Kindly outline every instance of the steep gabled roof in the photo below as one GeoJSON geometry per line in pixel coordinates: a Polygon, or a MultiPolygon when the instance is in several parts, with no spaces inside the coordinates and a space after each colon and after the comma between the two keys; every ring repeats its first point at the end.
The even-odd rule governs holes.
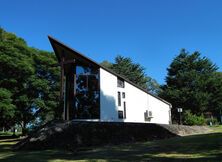
{"type": "MultiPolygon", "coordinates": [[[[103,69],[112,74],[120,78],[121,78],[130,84],[141,90],[146,93],[156,98],[169,105],[170,105],[171,108],[173,106],[168,102],[161,98],[151,93],[137,85],[121,75],[116,73],[113,71],[109,69],[87,57],[81,53],[76,50],[69,47],[61,42],[57,40],[51,36],[48,36],[50,42],[56,55],[59,62],[61,61],[62,53],[63,52],[59,51],[59,48],[63,48],[70,52],[70,55],[72,55],[81,60],[84,60],[91,63],[92,64],[103,69]]],[[[66,59],[69,59],[69,55],[65,55],[66,59]]]]}

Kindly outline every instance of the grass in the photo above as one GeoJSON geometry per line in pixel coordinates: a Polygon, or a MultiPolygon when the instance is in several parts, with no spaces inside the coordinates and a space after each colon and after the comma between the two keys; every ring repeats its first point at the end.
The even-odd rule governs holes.
{"type": "Polygon", "coordinates": [[[127,144],[115,146],[109,146],[89,148],[83,148],[75,152],[71,152],[62,150],[56,150],[34,151],[22,151],[14,152],[11,150],[11,146],[16,143],[19,139],[14,139],[0,140],[0,161],[9,162],[50,162],[61,162],[84,161],[202,161],[222,161],[222,125],[217,127],[212,127],[212,133],[208,134],[197,135],[182,137],[176,137],[174,138],[156,141],[135,143],[133,144],[127,144]]]}
{"type": "MultiPolygon", "coordinates": [[[[13,136],[13,132],[9,132],[9,131],[4,132],[0,131],[0,138],[4,136],[5,137],[9,136],[13,136]]],[[[15,132],[15,135],[19,136],[20,134],[21,136],[21,132],[15,132]]]]}
{"type": "Polygon", "coordinates": [[[218,133],[222,132],[222,125],[215,125],[217,126],[213,126],[209,127],[212,129],[212,132],[217,133],[218,131],[218,133]]]}

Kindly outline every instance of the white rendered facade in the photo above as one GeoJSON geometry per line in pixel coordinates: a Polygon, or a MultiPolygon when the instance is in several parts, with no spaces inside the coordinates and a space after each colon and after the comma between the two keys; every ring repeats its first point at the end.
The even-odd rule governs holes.
{"type": "Polygon", "coordinates": [[[117,122],[121,121],[126,122],[148,123],[171,124],[171,106],[169,103],[165,102],[154,96],[145,92],[124,80],[125,85],[124,88],[117,87],[117,79],[118,77],[100,67],[100,121],[112,121],[117,122]],[[122,120],[118,116],[118,110],[125,112],[125,116],[122,120]],[[152,115],[146,119],[145,116],[146,111],[151,111],[152,115]],[[121,95],[121,106],[118,105],[118,91],[121,95]],[[126,94],[124,99],[122,95],[123,91],[126,94]],[[124,108],[124,101],[125,103],[125,111],[124,108]]]}

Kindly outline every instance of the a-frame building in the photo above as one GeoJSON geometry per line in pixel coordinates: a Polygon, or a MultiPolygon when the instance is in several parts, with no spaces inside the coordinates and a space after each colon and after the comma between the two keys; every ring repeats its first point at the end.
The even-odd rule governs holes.
{"type": "Polygon", "coordinates": [[[167,124],[171,123],[171,104],[161,98],[150,93],[120,75],[101,65],[77,51],[69,47],[55,39],[49,36],[49,39],[61,67],[61,99],[63,102],[63,118],[66,120],[101,121],[114,122],[127,122],[156,123],[167,124]]]}

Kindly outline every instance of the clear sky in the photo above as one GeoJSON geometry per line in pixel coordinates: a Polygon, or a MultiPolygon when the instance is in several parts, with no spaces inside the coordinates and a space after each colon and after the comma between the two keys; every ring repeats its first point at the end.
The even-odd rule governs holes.
{"type": "Polygon", "coordinates": [[[185,48],[190,52],[199,51],[202,55],[207,57],[217,64],[221,71],[222,68],[222,0],[1,0],[0,5],[0,26],[6,30],[12,32],[25,39],[30,46],[45,50],[52,51],[47,35],[51,35],[59,40],[98,62],[105,60],[113,62],[116,55],[120,54],[127,57],[131,57],[133,61],[139,63],[146,68],[146,73],[155,79],[162,85],[167,73],[166,69],[169,65],[174,57],[178,54],[181,48],[185,48]]]}

